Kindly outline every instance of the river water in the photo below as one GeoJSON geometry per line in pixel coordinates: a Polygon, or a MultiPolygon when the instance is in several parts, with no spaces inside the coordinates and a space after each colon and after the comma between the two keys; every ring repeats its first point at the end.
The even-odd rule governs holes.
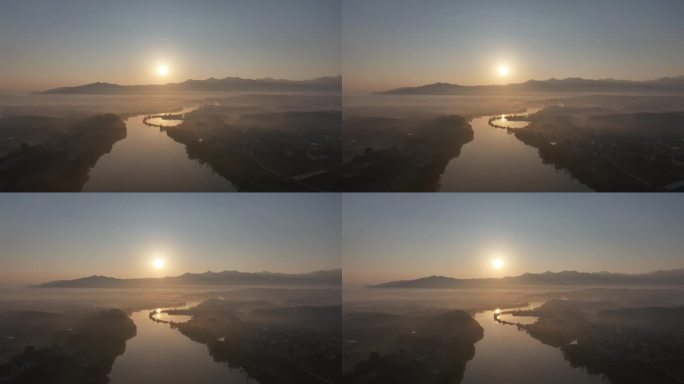
{"type": "MultiPolygon", "coordinates": [[[[110,374],[111,384],[145,384],[152,383],[175,384],[184,384],[188,383],[205,384],[221,383],[230,384],[259,384],[256,380],[250,379],[242,370],[229,368],[227,364],[214,361],[206,346],[193,341],[175,329],[171,328],[169,324],[154,322],[149,317],[150,309],[133,313],[132,318],[137,328],[137,336],[127,341],[125,353],[117,358],[110,374]]],[[[160,308],[156,317],[161,320],[181,322],[189,320],[189,316],[173,316],[161,312],[171,308],[160,308]]],[[[190,304],[183,308],[194,305],[190,304]]]]}
{"type": "MultiPolygon", "coordinates": [[[[235,191],[234,186],[227,180],[213,171],[210,167],[188,157],[183,144],[174,141],[158,128],[143,124],[144,114],[126,118],[127,138],[115,143],[111,152],[102,156],[90,171],[90,178],[82,190],[89,192],[99,191],[106,192],[186,192],[235,191]]],[[[177,124],[181,121],[154,119],[149,123],[167,125],[177,124]]]]}
{"type": "MultiPolygon", "coordinates": [[[[471,123],[474,133],[474,140],[462,147],[460,155],[449,162],[442,176],[441,183],[441,191],[470,191],[475,192],[498,191],[514,192],[525,191],[558,191],[562,192],[591,191],[588,187],[574,179],[565,171],[556,169],[552,166],[543,163],[536,149],[521,142],[506,130],[492,127],[488,124],[489,116],[472,119],[471,123]]],[[[528,123],[519,121],[504,121],[500,119],[493,122],[498,125],[519,129],[528,123]]]]}
{"type": "MultiPolygon", "coordinates": [[[[572,368],[569,362],[565,360],[560,349],[546,345],[533,338],[513,325],[500,324],[494,320],[495,311],[485,311],[477,314],[473,317],[484,329],[484,338],[475,344],[475,357],[467,363],[462,384],[516,383],[537,384],[582,384],[607,383],[602,377],[589,375],[584,368],[572,368]]],[[[509,315],[502,315],[502,319],[512,322],[529,323],[536,319],[529,317],[517,317],[509,315]]],[[[518,309],[528,309],[528,307],[518,309]]]]}

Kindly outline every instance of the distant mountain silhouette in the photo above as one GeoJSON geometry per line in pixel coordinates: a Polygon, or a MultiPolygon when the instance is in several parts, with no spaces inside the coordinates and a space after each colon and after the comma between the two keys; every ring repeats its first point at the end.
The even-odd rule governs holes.
{"type": "Polygon", "coordinates": [[[638,274],[627,274],[604,272],[590,273],[574,271],[564,271],[555,273],[549,271],[542,273],[526,273],[519,276],[496,278],[460,279],[442,276],[433,276],[409,280],[393,281],[369,286],[373,288],[451,288],[474,287],[509,286],[540,285],[684,285],[684,268],[638,274]]]}
{"type": "Polygon", "coordinates": [[[684,92],[684,76],[678,77],[669,77],[645,81],[635,81],[608,79],[590,80],[592,79],[575,78],[539,80],[532,80],[522,83],[514,83],[503,85],[487,85],[465,86],[441,82],[422,86],[398,88],[382,92],[380,94],[407,95],[457,95],[503,93],[532,92],[602,92],[611,93],[618,92],[622,93],[641,92],[684,92]]]}
{"type": "Polygon", "coordinates": [[[341,90],[341,76],[331,76],[307,80],[289,80],[268,78],[256,79],[245,79],[237,77],[228,77],[221,79],[210,78],[205,80],[189,80],[179,83],[171,83],[160,85],[121,85],[102,82],[98,82],[79,86],[54,88],[38,93],[49,94],[96,94],[119,95],[139,95],[196,92],[229,92],[233,91],[252,92],[270,91],[277,92],[318,92],[327,91],[332,92],[341,90]]]}
{"type": "Polygon", "coordinates": [[[104,276],[91,276],[73,280],[64,280],[49,282],[32,286],[38,288],[138,288],[195,285],[337,285],[341,284],[341,269],[334,269],[298,274],[293,274],[262,272],[250,273],[235,271],[231,271],[196,273],[186,273],[182,275],[159,278],[146,278],[120,279],[104,276]]]}

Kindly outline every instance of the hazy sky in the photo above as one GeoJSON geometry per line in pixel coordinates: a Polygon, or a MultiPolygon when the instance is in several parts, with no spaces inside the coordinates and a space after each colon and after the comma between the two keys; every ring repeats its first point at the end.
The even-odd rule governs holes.
{"type": "Polygon", "coordinates": [[[340,267],[339,250],[339,196],[332,194],[121,194],[1,194],[0,199],[0,284],[21,284],[68,278],[76,278],[95,274],[125,278],[176,275],[188,272],[235,270],[246,271],[303,272],[340,267]],[[156,257],[165,258],[167,266],[158,272],[151,265],[156,257]]]}
{"type": "Polygon", "coordinates": [[[343,67],[345,91],[378,90],[401,86],[419,85],[443,81],[466,85],[479,84],[497,84],[555,77],[618,78],[639,80],[670,76],[684,75],[684,50],[682,44],[684,33],[684,1],[680,0],[450,0],[344,0],[343,5],[343,67]],[[507,77],[497,76],[498,65],[507,65],[511,71],[507,77]]]}
{"type": "Polygon", "coordinates": [[[625,272],[630,273],[684,267],[684,238],[681,233],[684,222],[684,194],[484,194],[346,194],[342,199],[343,254],[342,259],[344,284],[361,284],[438,275],[466,278],[516,275],[528,272],[560,271],[564,270],[625,272]],[[498,272],[490,264],[495,257],[504,260],[504,267],[498,272]]]}
{"type": "Polygon", "coordinates": [[[340,73],[340,0],[128,0],[104,1],[80,0],[1,0],[0,9],[0,90],[36,90],[63,85],[75,85],[98,81],[132,84],[172,82],[213,77],[239,76],[248,78],[269,77],[304,79],[340,73]],[[155,73],[161,63],[169,66],[169,75],[162,78],[155,73]]]}

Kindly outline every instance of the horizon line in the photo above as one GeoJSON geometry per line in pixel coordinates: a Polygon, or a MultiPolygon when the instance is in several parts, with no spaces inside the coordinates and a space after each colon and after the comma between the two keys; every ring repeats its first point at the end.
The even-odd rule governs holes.
{"type": "MultiPolygon", "coordinates": [[[[521,84],[532,81],[539,81],[562,80],[575,79],[599,81],[616,81],[639,82],[646,82],[667,79],[673,79],[684,78],[684,74],[677,75],[665,75],[657,77],[652,77],[640,80],[634,79],[605,77],[597,78],[591,78],[578,76],[556,77],[552,77],[545,79],[540,79],[530,78],[526,80],[517,82],[511,82],[503,84],[492,83],[486,84],[481,84],[473,83],[469,84],[456,82],[442,81],[438,81],[427,83],[420,83],[412,85],[407,85],[397,86],[390,88],[382,88],[368,89],[354,88],[347,90],[347,92],[356,93],[381,93],[389,91],[407,88],[415,88],[432,85],[441,84],[445,84],[466,87],[478,87],[499,86],[503,86],[521,84]]],[[[344,85],[342,91],[345,92],[344,85]]]]}
{"type": "Polygon", "coordinates": [[[557,274],[567,272],[572,272],[588,274],[600,274],[605,273],[609,274],[630,275],[638,275],[672,271],[679,270],[684,270],[684,267],[672,267],[674,268],[654,269],[637,272],[612,272],[604,270],[598,271],[561,270],[556,272],[549,270],[541,272],[525,272],[515,275],[509,275],[497,277],[458,277],[443,275],[438,275],[434,274],[411,278],[398,279],[372,283],[349,283],[355,285],[361,284],[365,286],[397,282],[411,281],[435,277],[440,277],[458,280],[479,280],[498,279],[513,278],[522,276],[528,274],[536,275],[548,273],[557,274]]]}
{"type": "MultiPolygon", "coordinates": [[[[226,269],[214,272],[215,271],[209,270],[198,272],[185,272],[175,275],[158,276],[136,277],[116,277],[107,275],[93,274],[79,277],[58,279],[45,282],[48,283],[62,281],[70,281],[96,277],[101,278],[108,278],[120,280],[151,279],[161,279],[173,277],[179,277],[188,274],[200,275],[203,274],[212,273],[217,274],[225,272],[234,272],[248,274],[274,274],[293,275],[310,274],[320,272],[329,272],[341,270],[341,268],[330,268],[328,269],[319,269],[302,272],[283,272],[263,270],[255,271],[244,271],[233,269],[226,269]]],[[[43,284],[42,282],[37,284],[43,284]]]]}
{"type": "Polygon", "coordinates": [[[180,84],[189,81],[197,81],[218,80],[235,79],[260,81],[267,80],[290,81],[296,82],[317,80],[327,78],[342,78],[342,74],[330,74],[311,77],[299,78],[271,77],[243,77],[235,75],[230,75],[223,77],[217,77],[211,76],[203,79],[201,78],[193,78],[191,77],[177,82],[155,83],[146,83],[142,84],[128,83],[119,83],[100,80],[83,83],[79,83],[74,85],[63,85],[40,90],[34,89],[10,90],[4,90],[0,89],[0,92],[17,92],[40,93],[51,90],[63,88],[74,88],[84,86],[99,84],[113,85],[125,87],[144,86],[162,86],[176,84],[180,84]]]}

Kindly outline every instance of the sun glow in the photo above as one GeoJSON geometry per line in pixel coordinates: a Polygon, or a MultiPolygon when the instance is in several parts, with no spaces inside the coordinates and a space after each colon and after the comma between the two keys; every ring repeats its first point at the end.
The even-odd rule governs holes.
{"type": "Polygon", "coordinates": [[[502,77],[506,77],[509,73],[510,71],[508,66],[504,65],[500,65],[497,70],[498,74],[502,77]]]}
{"type": "Polygon", "coordinates": [[[167,65],[161,65],[157,68],[157,72],[159,76],[165,76],[169,73],[169,69],[167,65]]]}
{"type": "Polygon", "coordinates": [[[491,265],[493,268],[497,270],[501,270],[504,266],[504,260],[501,258],[496,258],[492,260],[491,265]]]}
{"type": "Polygon", "coordinates": [[[158,270],[159,270],[165,267],[166,263],[164,259],[160,258],[155,258],[153,261],[153,267],[158,270]]]}

